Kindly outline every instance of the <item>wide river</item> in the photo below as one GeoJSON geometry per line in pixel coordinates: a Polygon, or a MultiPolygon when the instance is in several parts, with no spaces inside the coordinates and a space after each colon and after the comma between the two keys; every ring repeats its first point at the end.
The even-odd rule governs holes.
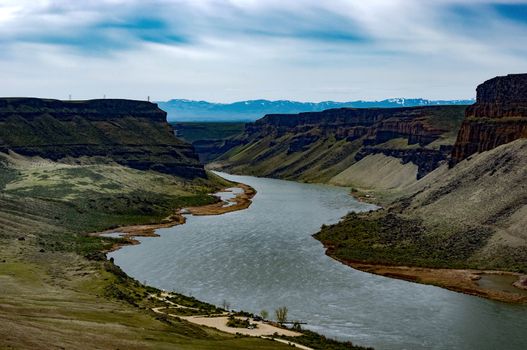
{"type": "Polygon", "coordinates": [[[372,206],[358,202],[348,195],[348,189],[319,185],[312,185],[272,179],[219,174],[225,178],[250,185],[258,191],[249,209],[216,216],[187,217],[187,224],[157,231],[161,236],[157,238],[140,238],[141,245],[125,247],[110,254],[126,273],[153,286],[194,296],[201,300],[220,305],[225,298],[233,308],[258,313],[264,308],[272,313],[278,306],[288,306],[290,319],[307,322],[309,328],[325,335],[380,349],[523,349],[527,349],[527,308],[495,302],[442,289],[378,276],[354,270],[326,256],[322,245],[311,236],[324,224],[336,223],[346,212],[370,210],[372,206]]]}

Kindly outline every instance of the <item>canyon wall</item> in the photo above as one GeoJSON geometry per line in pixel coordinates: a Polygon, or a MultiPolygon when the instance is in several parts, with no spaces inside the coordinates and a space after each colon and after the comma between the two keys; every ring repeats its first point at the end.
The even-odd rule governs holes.
{"type": "Polygon", "coordinates": [[[356,109],[352,108],[344,108],[296,114],[271,114],[246,125],[244,133],[234,139],[233,148],[218,159],[224,169],[235,172],[264,176],[326,182],[350,166],[369,155],[382,154],[399,159],[402,164],[411,162],[419,167],[415,177],[420,178],[447,161],[460,124],[463,119],[466,106],[425,106],[421,107],[356,109]]]}
{"type": "Polygon", "coordinates": [[[461,127],[453,149],[450,164],[452,166],[475,153],[491,150],[497,146],[511,142],[517,139],[527,137],[527,74],[513,74],[490,79],[477,87],[477,100],[475,104],[467,108],[465,119],[461,127]]]}
{"type": "Polygon", "coordinates": [[[153,170],[186,178],[205,177],[205,171],[191,145],[176,138],[166,120],[166,113],[150,102],[113,99],[82,101],[65,101],[30,98],[1,98],[0,103],[0,152],[12,151],[26,156],[38,156],[54,160],[87,157],[110,161],[141,170],[153,170]]]}

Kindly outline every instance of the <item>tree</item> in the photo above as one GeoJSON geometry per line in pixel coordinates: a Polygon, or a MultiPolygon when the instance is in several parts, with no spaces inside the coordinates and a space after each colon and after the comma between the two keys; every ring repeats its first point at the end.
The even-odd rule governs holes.
{"type": "Polygon", "coordinates": [[[269,317],[269,314],[267,310],[263,309],[264,310],[261,310],[260,315],[264,321],[265,320],[269,317]]]}
{"type": "Polygon", "coordinates": [[[277,322],[281,325],[287,321],[287,317],[288,311],[287,307],[283,306],[275,310],[275,314],[276,316],[277,322]]]}

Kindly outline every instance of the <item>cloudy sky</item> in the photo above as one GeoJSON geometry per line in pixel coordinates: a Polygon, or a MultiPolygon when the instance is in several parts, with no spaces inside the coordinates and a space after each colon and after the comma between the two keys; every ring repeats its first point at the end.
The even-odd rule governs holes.
{"type": "Polygon", "coordinates": [[[174,98],[200,99],[224,102],[258,98],[315,101],[331,100],[342,101],[361,99],[371,100],[395,97],[421,97],[433,99],[473,98],[477,84],[493,76],[527,71],[527,0],[213,0],[55,0],[0,0],[0,95],[64,98],[98,98],[104,96],[125,98],[163,100],[174,98]]]}

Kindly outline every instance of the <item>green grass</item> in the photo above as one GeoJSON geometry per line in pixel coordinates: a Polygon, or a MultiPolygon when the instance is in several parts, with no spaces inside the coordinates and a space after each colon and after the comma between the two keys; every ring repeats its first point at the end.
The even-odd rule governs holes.
{"type": "Polygon", "coordinates": [[[3,190],[6,185],[11,182],[15,180],[18,176],[18,172],[14,169],[10,168],[7,164],[0,159],[0,190],[3,190]]]}
{"type": "Polygon", "coordinates": [[[313,236],[322,242],[327,248],[330,255],[342,260],[378,264],[415,266],[439,268],[481,268],[482,266],[471,261],[471,257],[486,244],[493,232],[487,229],[467,229],[461,232],[446,232],[432,231],[424,226],[419,220],[407,218],[397,214],[380,212],[369,214],[349,214],[340,222],[334,225],[321,227],[321,231],[313,236]]]}
{"type": "Polygon", "coordinates": [[[464,119],[465,111],[467,107],[466,105],[451,105],[447,106],[439,106],[429,111],[428,119],[433,127],[448,131],[457,132],[459,129],[464,119]]]}
{"type": "Polygon", "coordinates": [[[26,216],[40,216],[39,220],[76,233],[99,231],[119,225],[155,223],[167,217],[177,208],[202,205],[212,203],[217,200],[208,194],[225,186],[226,182],[213,175],[209,180],[199,179],[193,181],[183,180],[169,175],[146,171],[135,170],[118,165],[68,165],[50,162],[40,162],[36,164],[26,161],[11,160],[15,165],[2,171],[5,187],[0,196],[13,213],[22,213],[26,216]]]}
{"type": "Polygon", "coordinates": [[[0,262],[0,323],[5,326],[0,328],[0,348],[30,349],[37,348],[53,348],[84,349],[88,345],[102,349],[174,349],[262,349],[287,348],[279,344],[259,339],[233,336],[177,319],[154,314],[148,310],[151,306],[148,294],[158,292],[155,288],[147,287],[128,277],[108,261],[92,261],[84,259],[75,254],[60,252],[39,253],[29,241],[10,243],[0,240],[0,252],[5,262],[0,262]]]}
{"type": "Polygon", "coordinates": [[[373,348],[359,346],[355,345],[351,342],[345,342],[337,341],[311,331],[307,330],[302,330],[303,335],[299,337],[293,337],[283,336],[277,337],[283,339],[303,345],[316,349],[337,350],[373,350],[373,348]]]}

